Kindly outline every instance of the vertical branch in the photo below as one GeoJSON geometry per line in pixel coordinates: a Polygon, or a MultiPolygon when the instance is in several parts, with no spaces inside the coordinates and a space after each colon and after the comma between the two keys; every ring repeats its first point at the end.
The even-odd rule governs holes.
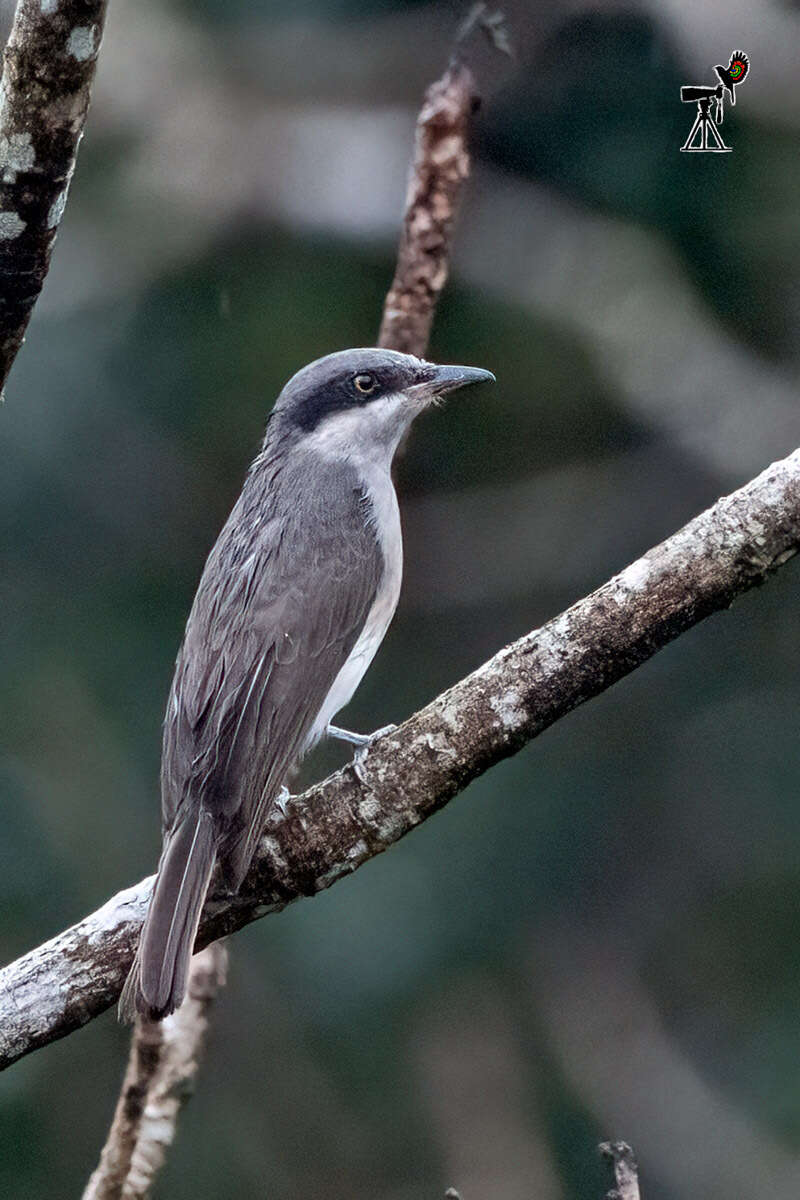
{"type": "Polygon", "coordinates": [[[469,141],[472,117],[481,104],[473,74],[463,60],[464,45],[477,29],[483,32],[496,51],[511,56],[512,49],[504,14],[480,2],[473,5],[457,34],[455,51],[447,69],[426,91],[416,125],[415,142],[395,274],[385,302],[377,345],[422,357],[426,354],[436,307],[449,274],[453,232],[462,190],[471,168],[469,141]]]}
{"type": "Polygon", "coordinates": [[[129,1062],[111,1128],[98,1165],[83,1194],[83,1200],[146,1200],[174,1137],[179,1111],[191,1093],[204,1048],[209,1022],[209,1011],[226,978],[227,950],[222,942],[215,942],[194,956],[191,964],[185,1001],[179,1009],[161,1022],[152,1022],[138,1017],[132,1038],[129,1062]]]}
{"type": "Polygon", "coordinates": [[[42,290],[88,110],[97,57],[103,30],[107,0],[19,0],[10,37],[5,50],[0,96],[0,392],[5,385],[10,369],[23,340],[34,304],[42,290]]]}
{"type": "Polygon", "coordinates": [[[471,71],[456,58],[441,77],[428,88],[417,122],[414,155],[409,183],[395,275],[386,299],[378,341],[380,346],[423,357],[426,351],[437,302],[448,277],[452,233],[462,186],[470,172],[470,158],[467,141],[471,116],[477,106],[478,100],[471,71]]]}
{"type": "Polygon", "coordinates": [[[149,1090],[158,1071],[164,1034],[163,1024],[139,1020],[132,1040],[128,1064],[108,1138],[102,1152],[100,1161],[84,1192],[83,1200],[109,1200],[121,1196],[138,1138],[149,1090]]]}

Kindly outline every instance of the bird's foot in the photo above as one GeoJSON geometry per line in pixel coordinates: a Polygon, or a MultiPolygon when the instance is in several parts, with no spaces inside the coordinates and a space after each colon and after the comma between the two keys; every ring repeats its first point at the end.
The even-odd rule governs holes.
{"type": "Polygon", "coordinates": [[[329,723],[326,730],[328,736],[348,743],[356,747],[352,762],[353,769],[356,776],[363,784],[364,780],[363,766],[371,746],[379,738],[396,730],[398,725],[392,723],[378,729],[369,734],[362,734],[347,730],[329,723]]]}
{"type": "Polygon", "coordinates": [[[294,798],[290,793],[287,787],[284,784],[281,788],[274,802],[281,815],[285,817],[287,812],[287,806],[290,800],[294,798]]]}
{"type": "Polygon", "coordinates": [[[366,733],[356,734],[360,741],[355,743],[356,749],[353,759],[353,768],[357,780],[365,784],[366,780],[363,771],[363,765],[366,761],[373,742],[377,742],[378,738],[383,738],[385,733],[392,733],[396,731],[397,725],[381,725],[381,727],[373,733],[366,733]]]}

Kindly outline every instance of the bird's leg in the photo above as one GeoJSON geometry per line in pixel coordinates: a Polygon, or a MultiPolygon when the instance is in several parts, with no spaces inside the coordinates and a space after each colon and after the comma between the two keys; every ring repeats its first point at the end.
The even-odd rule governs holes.
{"type": "Polygon", "coordinates": [[[368,743],[370,735],[353,732],[329,723],[326,729],[327,736],[360,747],[368,743]]]}
{"type": "Polygon", "coordinates": [[[361,749],[366,747],[378,738],[397,729],[396,724],[389,724],[376,730],[368,735],[347,730],[329,723],[326,729],[326,733],[329,737],[349,743],[361,749]]]}
{"type": "Polygon", "coordinates": [[[367,756],[370,747],[374,741],[388,733],[394,732],[397,728],[397,724],[389,724],[376,730],[370,734],[362,734],[346,730],[329,723],[326,730],[327,735],[333,738],[344,741],[357,747],[353,757],[353,767],[356,775],[363,783],[363,763],[367,756]]]}

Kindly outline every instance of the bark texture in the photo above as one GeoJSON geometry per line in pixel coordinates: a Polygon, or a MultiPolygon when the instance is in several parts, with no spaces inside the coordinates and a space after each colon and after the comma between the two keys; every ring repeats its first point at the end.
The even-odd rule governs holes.
{"type": "MultiPolygon", "coordinates": [[[[237,896],[213,895],[207,904],[197,944],[201,946],[301,897],[316,894],[385,849],[441,807],[493,764],[512,754],[568,712],[622,678],[686,630],[763,581],[800,549],[800,450],[713,506],[557,618],[513,643],[373,745],[358,778],[350,765],[291,801],[284,816],[275,812],[261,841],[253,867],[237,896]]],[[[95,913],[0,971],[0,1068],[81,1026],[115,1002],[129,967],[152,883],[149,879],[116,896],[95,913]]]]}
{"type": "Polygon", "coordinates": [[[139,1018],[131,1042],[129,1062],[108,1138],[103,1149],[100,1161],[83,1194],[83,1200],[141,1200],[150,1194],[152,1184],[163,1163],[174,1136],[178,1113],[192,1089],[204,1047],[209,1021],[209,1010],[226,977],[227,951],[223,943],[215,942],[192,959],[185,1003],[163,1022],[151,1022],[139,1018]]]}
{"type": "Polygon", "coordinates": [[[601,1144],[599,1148],[601,1153],[610,1163],[614,1172],[615,1186],[607,1195],[606,1200],[640,1200],[640,1193],[638,1181],[638,1166],[631,1147],[624,1142],[606,1143],[601,1144]]]}
{"type": "Polygon", "coordinates": [[[75,164],[77,149],[84,127],[106,11],[106,0],[20,0],[4,56],[0,98],[0,391],[4,387],[13,361],[22,343],[32,309],[42,289],[75,164]]]}
{"type": "Polygon", "coordinates": [[[457,60],[427,90],[417,122],[415,146],[394,280],[387,296],[377,345],[422,357],[426,351],[436,305],[448,276],[452,235],[461,189],[470,172],[468,141],[470,118],[478,103],[474,80],[468,67],[457,60]]]}

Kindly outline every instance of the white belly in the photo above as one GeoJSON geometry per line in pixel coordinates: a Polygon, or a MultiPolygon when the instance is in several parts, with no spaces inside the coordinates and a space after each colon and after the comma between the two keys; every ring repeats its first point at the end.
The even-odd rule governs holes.
{"type": "Polygon", "coordinates": [[[384,574],[376,596],[363,628],[347,660],[336,677],[311,730],[309,745],[321,737],[335,714],[348,704],[381,644],[396,610],[402,582],[402,538],[396,494],[389,474],[382,472],[368,480],[370,497],[374,511],[374,522],[384,559],[384,574]]]}

